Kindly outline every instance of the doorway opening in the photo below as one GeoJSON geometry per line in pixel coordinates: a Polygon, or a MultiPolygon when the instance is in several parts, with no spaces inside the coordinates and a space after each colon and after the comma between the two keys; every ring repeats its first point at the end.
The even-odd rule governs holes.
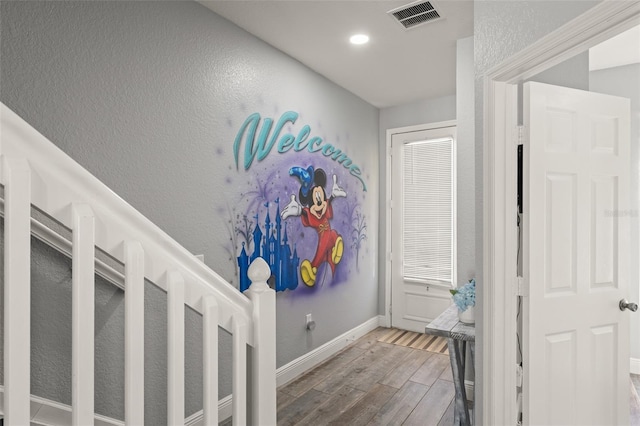
{"type": "Polygon", "coordinates": [[[426,325],[446,309],[451,303],[450,292],[456,282],[456,172],[456,131],[455,122],[450,121],[420,126],[390,130],[388,134],[389,194],[390,219],[388,223],[387,233],[390,243],[390,253],[388,267],[391,272],[387,290],[389,297],[388,313],[392,327],[423,333],[426,325]]]}
{"type": "Polygon", "coordinates": [[[484,134],[485,154],[485,228],[484,299],[486,308],[483,313],[484,342],[483,365],[483,376],[493,378],[483,383],[483,421],[488,424],[515,424],[518,420],[518,408],[516,398],[512,398],[519,383],[518,371],[518,341],[517,325],[519,296],[528,297],[527,289],[518,285],[518,261],[517,257],[518,233],[515,225],[517,216],[517,145],[512,125],[518,122],[518,85],[568,59],[572,58],[603,41],[638,24],[640,14],[637,3],[615,2],[604,2],[570,23],[531,46],[488,73],[485,88],[486,101],[484,134]],[[498,252],[491,247],[501,247],[498,252]],[[499,218],[515,218],[506,221],[499,218]]]}

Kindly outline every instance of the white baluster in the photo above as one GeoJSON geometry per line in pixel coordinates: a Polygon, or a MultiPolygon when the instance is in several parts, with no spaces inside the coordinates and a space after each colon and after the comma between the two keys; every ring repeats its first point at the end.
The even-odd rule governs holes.
{"type": "Polygon", "coordinates": [[[250,287],[245,293],[253,302],[253,330],[254,344],[252,352],[252,419],[255,424],[275,425],[277,421],[276,404],[276,326],[275,291],[268,286],[267,281],[271,274],[268,264],[262,258],[258,258],[249,266],[248,275],[252,283],[250,287]]]}
{"type": "Polygon", "coordinates": [[[72,406],[72,425],[92,425],[94,421],[94,369],[95,273],[95,220],[91,206],[84,204],[73,204],[72,271],[72,406]]]}
{"type": "Polygon", "coordinates": [[[5,187],[5,213],[4,286],[4,420],[7,425],[28,425],[30,418],[30,212],[31,178],[29,165],[26,160],[3,158],[3,179],[5,187]]]}
{"type": "Polygon", "coordinates": [[[184,363],[185,325],[184,321],[185,313],[185,307],[184,300],[185,296],[184,287],[184,279],[178,272],[170,272],[168,278],[168,425],[184,425],[184,363]]]}
{"type": "Polygon", "coordinates": [[[137,242],[126,242],[124,247],[125,269],[125,424],[132,425],[144,425],[144,254],[141,244],[137,242]]]}
{"type": "Polygon", "coordinates": [[[203,410],[205,426],[214,425],[218,425],[218,331],[219,313],[217,301],[214,296],[209,296],[204,298],[203,305],[203,332],[204,336],[203,349],[204,395],[203,410]]]}
{"type": "Polygon", "coordinates": [[[232,374],[233,392],[232,406],[233,424],[243,426],[247,424],[247,362],[246,358],[247,330],[246,322],[242,317],[234,315],[232,318],[233,358],[232,374]]]}

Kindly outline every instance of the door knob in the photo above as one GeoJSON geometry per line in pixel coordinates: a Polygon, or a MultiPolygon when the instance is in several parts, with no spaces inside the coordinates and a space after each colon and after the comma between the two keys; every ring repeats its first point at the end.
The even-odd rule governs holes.
{"type": "Polygon", "coordinates": [[[638,308],[637,304],[632,302],[628,302],[626,299],[622,299],[619,303],[619,308],[622,312],[626,309],[627,309],[633,312],[636,312],[638,308]]]}

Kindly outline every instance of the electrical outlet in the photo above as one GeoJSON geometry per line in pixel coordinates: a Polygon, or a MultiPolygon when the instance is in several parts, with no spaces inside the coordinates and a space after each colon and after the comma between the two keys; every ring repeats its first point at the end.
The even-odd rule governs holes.
{"type": "Polygon", "coordinates": [[[306,329],[309,331],[313,331],[315,328],[316,324],[312,317],[312,314],[307,314],[306,317],[306,329]]]}

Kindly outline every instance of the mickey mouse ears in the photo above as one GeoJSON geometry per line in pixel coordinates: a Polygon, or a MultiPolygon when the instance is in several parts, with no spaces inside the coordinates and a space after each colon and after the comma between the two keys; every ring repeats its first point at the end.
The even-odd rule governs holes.
{"type": "Polygon", "coordinates": [[[307,169],[301,168],[303,167],[293,166],[289,171],[290,176],[296,176],[300,180],[301,184],[301,188],[300,190],[303,196],[307,196],[310,190],[313,185],[314,177],[314,170],[313,166],[309,166],[307,169]]]}

